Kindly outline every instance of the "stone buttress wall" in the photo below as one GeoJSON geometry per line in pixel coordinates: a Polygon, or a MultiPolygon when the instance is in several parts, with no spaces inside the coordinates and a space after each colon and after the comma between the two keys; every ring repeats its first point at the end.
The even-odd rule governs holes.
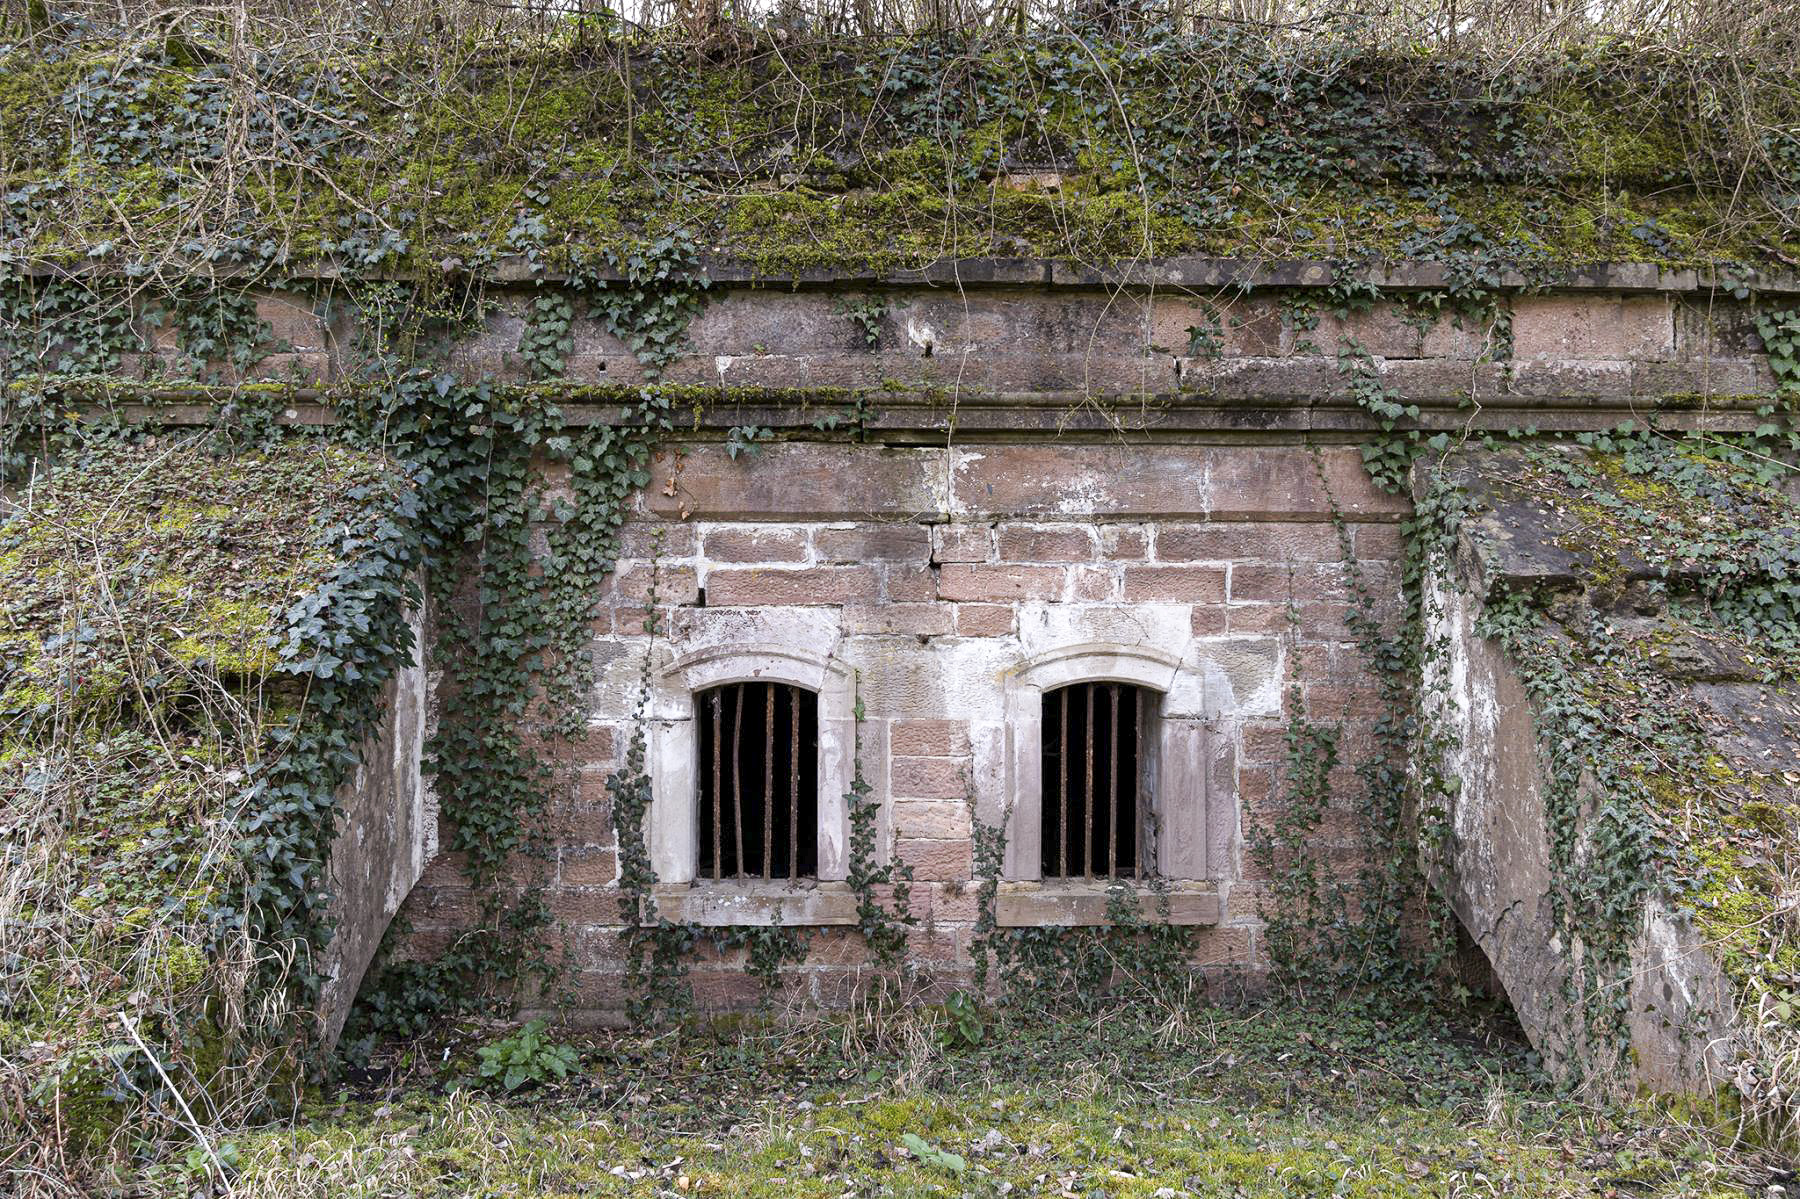
{"type": "Polygon", "coordinates": [[[319,1002],[324,1045],[335,1044],[364,975],[392,919],[438,850],[437,807],[422,769],[422,754],[431,716],[425,664],[428,625],[422,610],[414,614],[412,660],[398,670],[383,689],[381,723],[365,741],[357,770],[341,790],[337,834],[329,863],[327,885],[332,897],[329,914],[334,926],[321,971],[326,980],[319,1002]]]}
{"type": "MultiPolygon", "coordinates": [[[[1456,748],[1450,766],[1461,785],[1451,809],[1446,870],[1434,879],[1487,959],[1533,1044],[1553,1064],[1579,1074],[1592,1062],[1610,1062],[1616,1049],[1589,1029],[1575,1000],[1582,996],[1579,965],[1584,946],[1566,936],[1552,912],[1552,880],[1536,709],[1504,650],[1475,631],[1482,604],[1466,583],[1434,580],[1444,610],[1440,633],[1449,647],[1444,669],[1456,748]]],[[[1625,1000],[1628,1071],[1633,1081],[1659,1091],[1708,1091],[1727,1075],[1734,1003],[1715,954],[1693,926],[1659,896],[1647,903],[1630,949],[1630,983],[1625,1000]]]]}

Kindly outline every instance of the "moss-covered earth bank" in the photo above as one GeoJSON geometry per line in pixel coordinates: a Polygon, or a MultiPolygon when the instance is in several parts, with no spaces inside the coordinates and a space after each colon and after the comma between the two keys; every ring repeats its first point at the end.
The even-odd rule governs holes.
{"type": "Polygon", "coordinates": [[[218,45],[208,27],[127,45],[112,31],[60,27],[0,48],[0,258],[140,274],[186,263],[203,272],[275,269],[323,260],[346,270],[478,271],[499,257],[572,270],[676,234],[771,272],[835,266],[912,267],[971,255],[1042,256],[1105,264],[1170,254],[1435,260],[1471,277],[1595,260],[1764,265],[1800,262],[1800,112],[1791,83],[1756,68],[1617,43],[1510,57],[1370,48],[1349,28],[1305,39],[1224,21],[1195,28],[1050,29],[1012,35],[793,40],[747,29],[728,48],[651,34],[609,38],[575,22],[526,39],[447,35],[421,47],[385,50],[381,41],[218,45]]]}
{"type": "Polygon", "coordinates": [[[333,796],[345,762],[327,746],[354,739],[365,705],[343,700],[314,650],[339,611],[331,599],[353,581],[397,576],[380,532],[402,511],[409,484],[381,459],[334,445],[295,443],[271,452],[237,453],[195,435],[96,445],[29,478],[0,504],[0,998],[0,1140],[19,1147],[8,1169],[93,1156],[122,1163],[160,1127],[264,1109],[271,1085],[297,1084],[309,1050],[312,953],[323,943],[321,871],[334,834],[333,796]]]}

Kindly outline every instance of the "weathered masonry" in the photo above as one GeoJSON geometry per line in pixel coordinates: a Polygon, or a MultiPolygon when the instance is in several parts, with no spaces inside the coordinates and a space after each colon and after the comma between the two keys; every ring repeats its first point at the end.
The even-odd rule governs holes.
{"type": "MultiPolygon", "coordinates": [[[[541,852],[505,855],[500,892],[542,899],[552,925],[533,934],[565,972],[578,1018],[616,1020],[629,1000],[616,783],[627,766],[648,774],[646,918],[691,928],[686,981],[707,1010],[759,1003],[766,980],[745,969],[744,930],[804,930],[803,957],[778,975],[790,998],[832,1005],[869,982],[865,901],[906,904],[904,962],[931,995],[967,982],[985,919],[999,930],[1095,927],[1113,919],[1121,880],[1141,919],[1190,929],[1194,968],[1215,989],[1255,988],[1267,977],[1273,876],[1251,848],[1296,802],[1295,721],[1330,724],[1337,754],[1305,846],[1333,886],[1361,887],[1372,861],[1412,857],[1412,830],[1371,828],[1357,806],[1362,764],[1396,751],[1393,681],[1372,673],[1357,623],[1399,624],[1414,496],[1375,483],[1369,446],[1400,415],[1438,464],[1495,435],[1611,430],[1626,422],[1731,433],[1756,428],[1775,385],[1752,309],[1695,272],[1628,264],[1598,267],[1467,314],[1418,302],[1444,281],[1431,266],[1374,269],[1372,302],[1329,265],[1170,260],[1110,277],[1041,261],[979,260],[912,274],[761,279],[718,261],[677,353],[650,365],[590,315],[572,315],[552,379],[526,360],[539,282],[502,272],[481,293],[479,327],[448,348],[447,367],[505,391],[500,404],[555,405],[566,429],[612,426],[647,394],[669,403],[642,482],[627,495],[616,559],[584,606],[582,674],[525,742],[554,799],[528,832],[541,852]],[[855,806],[874,812],[866,868],[910,871],[911,888],[856,888],[855,806]],[[732,929],[738,949],[716,949],[706,931],[732,929]]],[[[1470,782],[1429,871],[1549,1056],[1600,1060],[1610,1050],[1539,992],[1578,970],[1581,948],[1505,914],[1545,879],[1532,836],[1552,801],[1513,785],[1543,705],[1505,674],[1520,669],[1454,605],[1436,627],[1455,666],[1452,771],[1470,782]]],[[[146,385],[126,414],[176,425],[259,404],[277,424],[331,426],[359,400],[354,365],[366,332],[324,278],[256,299],[272,341],[254,384],[146,385]]],[[[1678,913],[1654,904],[1642,939],[1668,983],[1623,1032],[1640,1076],[1659,1085],[1701,1086],[1735,1060],[1720,971],[1678,913]]],[[[468,853],[448,848],[428,864],[404,905],[395,954],[427,961],[488,935],[492,894],[472,882],[468,853]]],[[[440,759],[437,786],[383,823],[378,790],[352,804],[335,868],[405,881],[418,846],[458,846],[440,759]],[[410,822],[436,802],[447,815],[435,838],[410,822]],[[409,862],[381,863],[383,838],[406,845],[409,862]]],[[[525,549],[540,562],[559,550],[556,510],[574,494],[566,462],[539,453],[529,483],[546,494],[525,549]]],[[[341,928],[331,981],[332,1031],[391,904],[341,928]]],[[[1481,536],[1507,544],[1569,538],[1564,518],[1514,507],[1481,536]]],[[[1473,551],[1436,592],[1509,602],[1483,560],[1473,551]]],[[[124,376],[165,377],[156,347],[121,361],[124,376]]],[[[1759,278],[1761,301],[1800,293],[1794,279],[1759,278]]],[[[434,681],[439,724],[461,701],[442,678],[434,681]]],[[[476,610],[477,592],[450,589],[458,620],[476,610]]],[[[427,613],[428,644],[450,614],[427,613]]]]}
{"type": "MultiPolygon", "coordinates": [[[[910,960],[947,985],[964,977],[977,910],[972,841],[976,821],[1006,833],[995,917],[1002,928],[1102,922],[1110,877],[1166,879],[1166,900],[1141,890],[1144,913],[1195,927],[1198,962],[1216,980],[1254,983],[1265,967],[1259,873],[1245,849],[1253,824],[1279,809],[1290,705],[1342,724],[1344,754],[1333,785],[1348,793],[1384,710],[1351,639],[1347,549],[1388,620],[1398,618],[1403,499],[1372,485],[1360,449],[1374,423],[1355,397],[1358,376],[1404,393],[1428,430],[1601,429],[1635,418],[1678,427],[1747,428],[1772,384],[1746,312],[1691,273],[1625,265],[1572,275],[1554,292],[1512,298],[1500,322],[1425,317],[1388,302],[1337,316],[1317,303],[1330,269],[1177,261],[1114,279],[1034,262],[980,261],[897,279],[829,275],[758,287],[715,263],[713,290],[662,384],[691,387],[695,405],[661,445],[623,533],[623,553],[596,611],[586,739],[554,750],[571,783],[548,820],[552,861],[519,869],[546,886],[585,1012],[606,1017],[622,1004],[615,831],[607,793],[648,678],[646,745],[654,795],[645,828],[661,916],[702,926],[789,925],[818,930],[786,985],[822,1003],[845,996],[865,957],[850,887],[848,793],[859,770],[879,808],[878,855],[912,868],[910,960]],[[644,631],[653,586],[655,634],[644,631]]],[[[562,383],[544,385],[578,420],[603,420],[643,376],[635,357],[595,323],[576,321],[562,383]]],[[[478,910],[453,854],[434,862],[405,908],[414,953],[430,956],[471,930],[478,910]]],[[[308,296],[269,295],[259,306],[301,372],[325,386],[352,332],[308,296]]],[[[462,370],[520,380],[528,293],[497,288],[485,332],[452,354],[462,370]]],[[[729,958],[702,953],[691,979],[702,1007],[755,1003],[759,984],[729,958]]],[[[1317,829],[1330,868],[1349,880],[1370,847],[1341,801],[1317,829]]],[[[1391,294],[1436,283],[1422,267],[1379,272],[1391,294]]],[[[330,419],[301,396],[286,419],[330,419]]]]}

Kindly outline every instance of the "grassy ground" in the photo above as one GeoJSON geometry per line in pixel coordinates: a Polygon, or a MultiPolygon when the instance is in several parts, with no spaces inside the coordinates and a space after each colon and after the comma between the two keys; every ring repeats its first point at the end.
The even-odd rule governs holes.
{"type": "MultiPolygon", "coordinates": [[[[1726,1148],[1718,1135],[1649,1109],[1604,1110],[1553,1093],[1513,1029],[1500,1019],[1286,1009],[1208,1008],[1176,1015],[1139,1011],[985,1024],[979,1045],[946,1046],[930,1013],[879,1021],[809,1018],[731,1024],[653,1038],[620,1035],[576,1040],[581,1064],[558,1084],[478,1090],[473,1041],[414,1047],[313,1102],[294,1127],[248,1132],[222,1145],[233,1194],[262,1197],[666,1195],[777,1196],[1417,1196],[1800,1196],[1800,1182],[1773,1156],[1726,1148]]],[[[148,1194],[187,1196],[204,1166],[145,1175],[148,1194]]]]}

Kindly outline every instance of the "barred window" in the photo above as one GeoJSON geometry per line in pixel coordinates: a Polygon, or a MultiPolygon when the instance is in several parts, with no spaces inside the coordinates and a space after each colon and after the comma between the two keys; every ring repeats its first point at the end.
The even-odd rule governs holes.
{"type": "Polygon", "coordinates": [[[786,683],[738,682],[713,688],[696,694],[698,801],[698,877],[703,880],[794,880],[818,876],[818,695],[786,683]]]}
{"type": "Polygon", "coordinates": [[[1116,681],[1072,684],[1042,693],[1041,729],[1041,869],[1043,878],[1140,878],[1153,871],[1155,858],[1152,790],[1155,762],[1154,730],[1160,695],[1147,688],[1116,681]]]}

